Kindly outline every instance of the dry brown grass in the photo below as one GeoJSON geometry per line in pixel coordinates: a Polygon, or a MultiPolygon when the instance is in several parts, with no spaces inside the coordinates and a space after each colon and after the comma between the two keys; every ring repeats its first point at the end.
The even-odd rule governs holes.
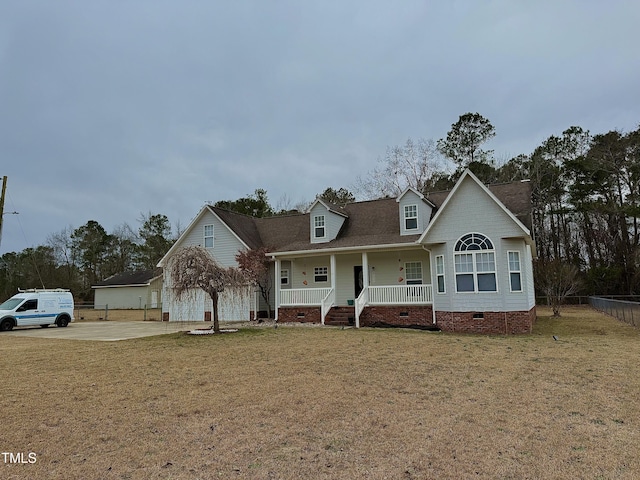
{"type": "Polygon", "coordinates": [[[219,336],[170,335],[111,343],[52,340],[0,335],[1,364],[4,375],[0,404],[4,413],[0,430],[0,448],[5,452],[36,452],[36,464],[3,464],[0,456],[0,478],[109,479],[170,478],[178,479],[211,478],[379,478],[630,479],[640,478],[639,440],[640,422],[640,336],[637,330],[585,308],[566,308],[561,319],[541,317],[532,336],[471,336],[400,330],[305,328],[252,329],[219,336]]]}

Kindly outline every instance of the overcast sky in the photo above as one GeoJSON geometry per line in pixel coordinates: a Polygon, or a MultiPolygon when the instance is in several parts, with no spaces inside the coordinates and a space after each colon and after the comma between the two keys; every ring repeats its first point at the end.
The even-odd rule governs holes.
{"type": "Polygon", "coordinates": [[[48,235],[95,219],[109,232],[126,222],[137,231],[141,213],[162,213],[185,228],[205,202],[236,199],[266,188],[271,204],[308,202],[329,186],[351,188],[357,176],[372,170],[388,146],[402,144],[409,138],[441,139],[462,113],[479,112],[490,120],[498,133],[489,145],[498,160],[529,153],[545,139],[575,124],[596,133],[637,128],[640,121],[640,1],[574,0],[309,1],[81,0],[0,0],[0,174],[9,176],[5,212],[17,210],[20,215],[5,215],[0,254],[46,243],[48,235]]]}

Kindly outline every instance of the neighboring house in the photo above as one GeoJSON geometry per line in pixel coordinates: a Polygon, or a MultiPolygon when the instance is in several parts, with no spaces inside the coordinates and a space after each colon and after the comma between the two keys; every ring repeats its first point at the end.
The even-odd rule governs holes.
{"type": "MultiPolygon", "coordinates": [[[[203,208],[158,266],[163,266],[176,248],[188,245],[200,245],[208,249],[218,262],[226,266],[236,266],[235,255],[241,250],[267,246],[274,263],[274,302],[278,322],[313,322],[325,324],[352,324],[357,327],[383,325],[417,325],[451,331],[491,333],[529,333],[536,318],[532,262],[536,249],[531,234],[531,191],[529,182],[517,182],[486,187],[467,169],[450,192],[432,193],[426,197],[409,187],[398,197],[346,204],[343,208],[317,198],[306,214],[260,218],[252,218],[208,205],[203,208]]],[[[247,319],[259,308],[254,296],[244,297],[239,312],[225,311],[221,318],[227,320],[247,319]]],[[[179,320],[174,315],[183,316],[185,306],[173,301],[165,273],[164,319],[179,320]]],[[[201,297],[198,302],[196,319],[210,318],[210,303],[201,297]]]]}
{"type": "Polygon", "coordinates": [[[127,272],[114,275],[93,286],[95,293],[94,305],[96,309],[104,309],[107,304],[109,308],[118,309],[160,308],[162,299],[162,271],[157,268],[153,270],[127,272]]]}

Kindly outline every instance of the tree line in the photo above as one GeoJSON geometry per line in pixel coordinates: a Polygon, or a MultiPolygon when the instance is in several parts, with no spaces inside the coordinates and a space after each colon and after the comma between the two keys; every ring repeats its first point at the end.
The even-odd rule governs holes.
{"type": "MultiPolygon", "coordinates": [[[[179,224],[174,232],[166,215],[148,213],[139,219],[140,225],[137,231],[125,223],[117,227],[109,234],[98,221],[92,220],[77,228],[69,227],[48,236],[45,244],[15,252],[4,253],[0,258],[0,301],[14,295],[19,288],[48,288],[61,287],[70,289],[78,301],[92,301],[93,295],[91,287],[115,274],[132,271],[153,269],[181,234],[179,224]]],[[[285,207],[278,209],[271,206],[265,190],[257,189],[254,193],[235,200],[223,200],[216,202],[215,206],[258,217],[296,213],[305,209],[307,205],[301,204],[297,208],[285,207]]],[[[321,194],[334,203],[347,203],[355,201],[355,197],[344,188],[336,189],[328,188],[321,194]]]]}
{"type": "Polygon", "coordinates": [[[136,232],[126,223],[108,233],[99,222],[92,220],[77,228],[69,227],[48,236],[45,245],[25,249],[20,252],[10,252],[0,256],[0,296],[5,299],[15,294],[18,288],[46,288],[61,287],[70,289],[78,300],[90,300],[92,296],[91,286],[115,274],[129,271],[154,269],[159,260],[163,257],[180,233],[174,235],[168,219],[164,214],[149,214],[140,216],[140,228],[136,232]]]}
{"type": "MultiPolygon", "coordinates": [[[[640,127],[630,132],[612,131],[595,135],[575,125],[545,140],[529,154],[521,154],[505,161],[495,161],[494,152],[482,148],[497,133],[490,121],[478,113],[466,113],[453,123],[446,137],[438,140],[409,138],[403,145],[390,146],[372,169],[348,188],[328,188],[318,195],[331,203],[343,205],[357,200],[396,196],[409,186],[423,193],[450,189],[467,167],[485,184],[529,180],[532,190],[532,223],[538,258],[535,265],[537,289],[556,292],[559,284],[566,285],[558,295],[572,293],[618,295],[639,295],[640,289],[640,127]]],[[[49,236],[45,245],[5,254],[0,258],[0,293],[4,299],[13,294],[18,287],[62,286],[71,289],[79,299],[91,298],[91,286],[114,274],[132,270],[153,268],[181,233],[173,231],[166,215],[148,213],[140,218],[140,227],[136,232],[126,223],[108,234],[98,222],[91,220],[76,229],[70,227],[49,236]]],[[[304,211],[309,204],[271,206],[265,189],[256,189],[253,193],[235,200],[219,200],[215,206],[257,217],[289,214],[304,211]]]]}
{"type": "Polygon", "coordinates": [[[360,194],[366,197],[394,196],[410,185],[423,193],[451,189],[464,170],[468,168],[485,184],[519,181],[530,181],[532,190],[532,213],[533,233],[538,255],[535,266],[536,286],[540,293],[558,296],[570,294],[638,295],[640,290],[640,127],[630,132],[614,130],[605,133],[593,134],[578,126],[571,126],[560,134],[550,136],[529,154],[521,154],[498,164],[490,150],[482,150],[483,144],[495,135],[495,129],[488,120],[477,113],[467,113],[451,126],[446,138],[438,140],[408,139],[404,145],[389,147],[374,169],[358,181],[357,187],[360,194]]]}

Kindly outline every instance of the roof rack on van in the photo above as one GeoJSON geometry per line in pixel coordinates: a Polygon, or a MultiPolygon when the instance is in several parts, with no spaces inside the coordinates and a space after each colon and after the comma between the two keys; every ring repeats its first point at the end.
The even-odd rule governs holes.
{"type": "Polygon", "coordinates": [[[21,293],[31,293],[52,292],[68,292],[71,290],[67,289],[60,288],[50,289],[22,289],[18,288],[18,292],[21,293]]]}

